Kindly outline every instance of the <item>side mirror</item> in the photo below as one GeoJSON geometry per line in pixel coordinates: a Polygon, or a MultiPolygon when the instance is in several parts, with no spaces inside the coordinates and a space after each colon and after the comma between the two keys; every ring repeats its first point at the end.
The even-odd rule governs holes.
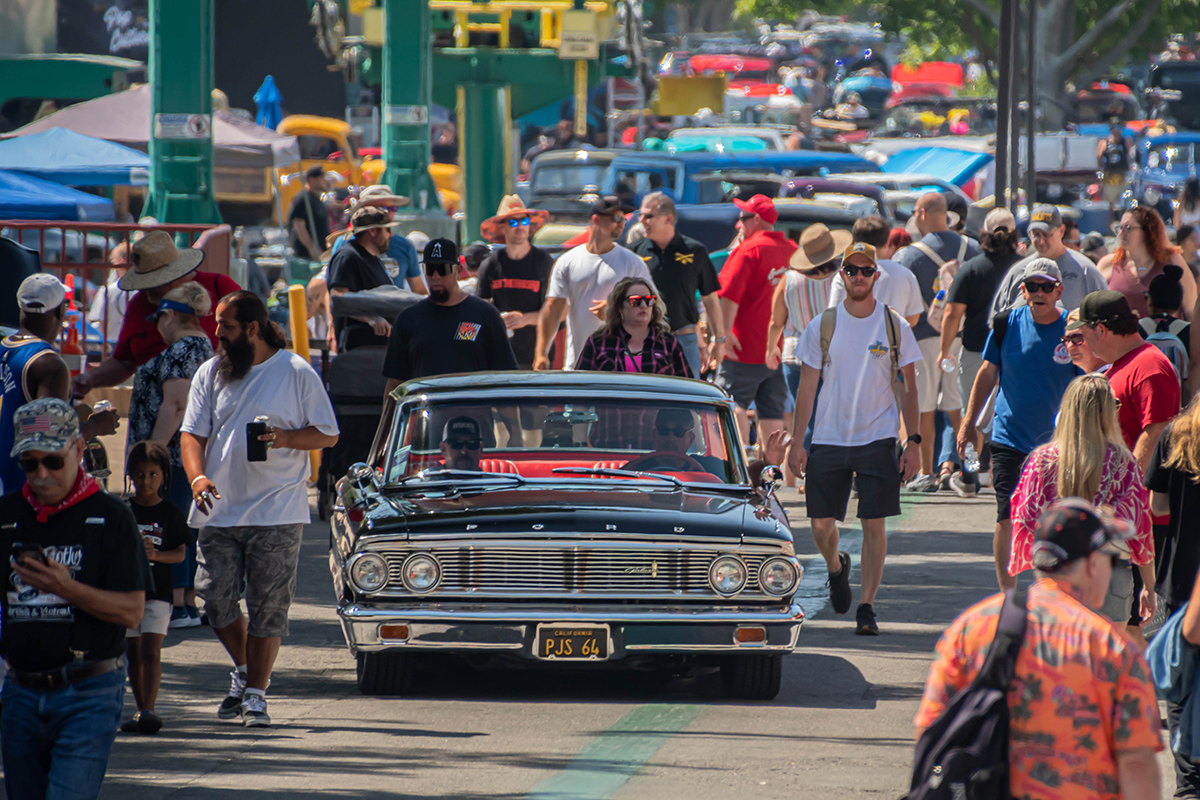
{"type": "Polygon", "coordinates": [[[375,470],[367,464],[363,462],[357,462],[348,469],[346,477],[359,491],[372,491],[378,488],[375,470]]]}
{"type": "Polygon", "coordinates": [[[761,470],[760,477],[760,484],[765,493],[766,497],[771,498],[783,481],[784,477],[782,470],[777,466],[773,465],[768,465],[761,470]]]}

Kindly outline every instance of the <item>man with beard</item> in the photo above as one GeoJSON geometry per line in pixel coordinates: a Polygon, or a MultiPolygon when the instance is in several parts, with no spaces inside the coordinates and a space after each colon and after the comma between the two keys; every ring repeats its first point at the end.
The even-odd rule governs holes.
{"type": "Polygon", "coordinates": [[[495,306],[483,299],[466,294],[458,284],[459,259],[456,245],[448,239],[435,239],[425,247],[424,266],[430,291],[429,296],[400,313],[393,324],[382,372],[388,379],[385,395],[407,380],[432,375],[498,370],[517,370],[517,363],[509,342],[505,323],[495,306]]]}
{"type": "Polygon", "coordinates": [[[265,694],[282,637],[288,633],[288,611],[294,594],[302,529],[310,520],[307,485],[310,468],[308,452],[334,446],[339,432],[333,409],[319,377],[305,360],[288,350],[280,327],[269,321],[266,305],[250,292],[238,291],[222,299],[216,310],[221,353],[200,366],[193,378],[181,433],[182,458],[195,501],[188,523],[199,530],[196,593],[204,598],[210,623],[235,664],[230,690],[217,711],[220,719],[241,718],[247,727],[270,726],[265,694]],[[250,461],[247,425],[265,416],[266,432],[258,437],[267,447],[265,460],[250,461]],[[241,614],[239,600],[245,596],[250,621],[241,614]]]}
{"type": "Polygon", "coordinates": [[[843,303],[813,319],[805,329],[798,348],[802,364],[794,416],[793,441],[787,462],[797,476],[806,476],[806,500],[814,541],[828,568],[831,604],[836,614],[846,614],[852,602],[849,553],[838,551],[839,534],[836,522],[844,520],[853,480],[857,479],[859,498],[856,512],[863,527],[861,595],[856,615],[856,634],[879,635],[873,605],[882,577],[887,544],[884,518],[900,514],[899,486],[919,469],[920,434],[911,434],[897,463],[896,444],[902,414],[906,431],[917,431],[919,409],[914,365],[922,359],[920,348],[907,321],[872,296],[879,275],[874,246],[857,241],[844,253],[842,271],[847,295],[843,303]],[[823,378],[809,454],[802,444],[815,404],[818,381],[823,378]],[[902,387],[897,387],[898,371],[903,375],[902,387]]]}
{"type": "Polygon", "coordinates": [[[458,416],[449,420],[444,427],[440,448],[446,469],[469,471],[480,471],[480,460],[482,452],[482,440],[480,424],[474,419],[466,416],[458,416]]]}

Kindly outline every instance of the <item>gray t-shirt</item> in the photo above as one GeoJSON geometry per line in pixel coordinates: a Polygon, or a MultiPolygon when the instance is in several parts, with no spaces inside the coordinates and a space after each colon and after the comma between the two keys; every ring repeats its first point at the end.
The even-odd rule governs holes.
{"type": "MultiPolygon", "coordinates": [[[[1093,262],[1081,253],[1067,248],[1064,253],[1054,260],[1063,276],[1063,293],[1059,304],[1068,312],[1078,309],[1086,295],[1092,292],[1109,289],[1107,283],[1093,262]]],[[[1016,263],[1009,271],[1001,283],[994,298],[989,318],[1025,304],[1021,289],[1023,272],[1027,264],[1040,256],[1035,253],[1016,263]]]]}
{"type": "MultiPolygon", "coordinates": [[[[925,311],[913,329],[914,336],[918,341],[940,335],[940,331],[929,324],[927,320],[927,310],[936,295],[935,287],[940,266],[934,262],[917,247],[911,245],[903,253],[900,263],[909,268],[916,277],[922,295],[925,311]]],[[[939,254],[944,261],[948,261],[959,258],[964,238],[952,230],[927,233],[920,241],[939,254]]],[[[967,238],[965,251],[962,257],[962,263],[980,253],[979,246],[975,241],[967,238]]]]}

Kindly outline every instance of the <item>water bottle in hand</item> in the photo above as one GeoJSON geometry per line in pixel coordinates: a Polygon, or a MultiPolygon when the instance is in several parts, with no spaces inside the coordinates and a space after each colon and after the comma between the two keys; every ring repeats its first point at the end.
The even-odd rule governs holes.
{"type": "Polygon", "coordinates": [[[954,359],[949,357],[943,359],[939,362],[941,370],[946,374],[950,374],[954,372],[956,368],[956,363],[954,359]]]}
{"type": "Polygon", "coordinates": [[[963,452],[963,471],[967,473],[975,473],[979,471],[980,465],[980,461],[978,453],[973,443],[968,443],[963,452]]]}

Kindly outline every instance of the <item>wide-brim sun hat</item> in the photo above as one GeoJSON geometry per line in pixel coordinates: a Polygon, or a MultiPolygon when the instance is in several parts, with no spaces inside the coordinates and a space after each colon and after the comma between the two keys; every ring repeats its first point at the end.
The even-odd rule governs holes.
{"type": "Polygon", "coordinates": [[[481,237],[487,241],[494,243],[501,243],[505,242],[504,229],[511,218],[530,217],[530,236],[532,237],[550,218],[550,213],[542,209],[528,209],[517,195],[508,195],[501,200],[496,215],[484,221],[480,226],[481,237]]]}
{"type": "Polygon", "coordinates": [[[392,228],[402,223],[393,219],[385,210],[375,207],[368,206],[360,209],[351,216],[351,226],[348,233],[353,236],[368,230],[383,228],[392,228]]]}
{"type": "Polygon", "coordinates": [[[196,248],[177,248],[171,234],[161,230],[153,230],[132,245],[130,255],[131,268],[119,279],[118,286],[121,290],[130,291],[154,288],[169,284],[195,271],[206,257],[204,251],[196,248]]]}
{"type": "Polygon", "coordinates": [[[352,215],[363,207],[382,206],[404,206],[410,203],[409,198],[394,193],[389,186],[379,184],[368,186],[362,189],[357,199],[351,207],[350,211],[352,215]]]}
{"type": "Polygon", "coordinates": [[[840,266],[835,260],[845,252],[853,243],[853,233],[845,230],[831,230],[822,223],[816,223],[807,227],[801,235],[798,248],[791,257],[789,265],[808,277],[824,277],[836,271],[840,266]]]}

